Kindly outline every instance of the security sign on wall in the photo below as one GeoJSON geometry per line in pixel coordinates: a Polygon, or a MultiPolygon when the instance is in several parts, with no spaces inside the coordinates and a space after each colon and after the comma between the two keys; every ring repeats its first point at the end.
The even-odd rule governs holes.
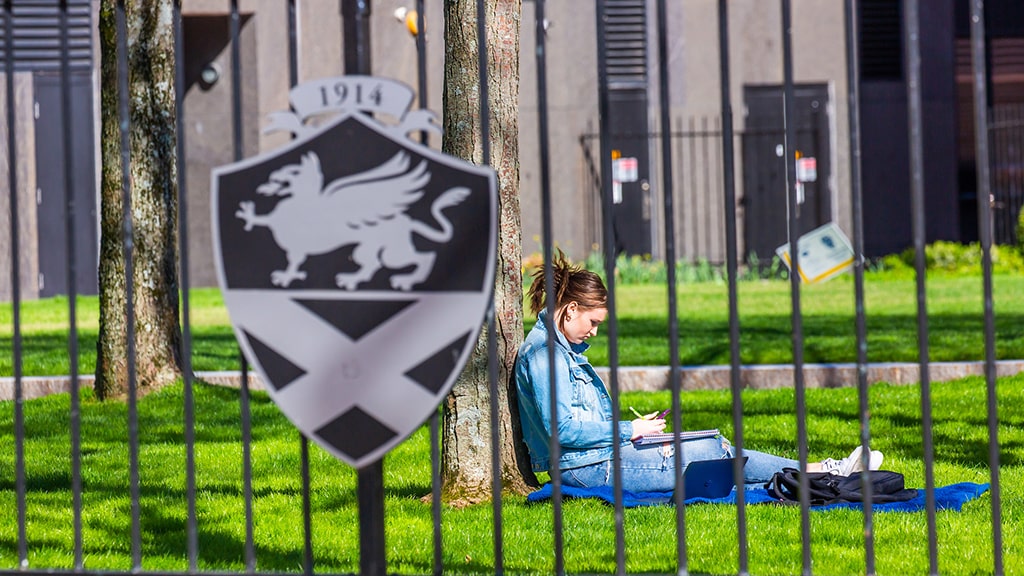
{"type": "Polygon", "coordinates": [[[268,129],[290,131],[296,138],[276,151],[215,169],[212,176],[213,239],[219,281],[238,341],[278,406],[300,430],[337,457],[358,468],[375,461],[415,430],[435,411],[466,362],[478,336],[492,294],[495,259],[497,196],[494,171],[435,151],[409,138],[412,131],[439,131],[429,110],[409,110],[414,94],[406,85],[388,79],[347,75],[298,84],[290,93],[291,110],[273,114],[268,129]]]}

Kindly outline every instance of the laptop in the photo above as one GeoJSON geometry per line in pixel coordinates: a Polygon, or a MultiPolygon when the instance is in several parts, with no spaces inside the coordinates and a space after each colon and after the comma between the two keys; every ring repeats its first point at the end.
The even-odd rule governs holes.
{"type": "MultiPolygon", "coordinates": [[[[686,499],[701,497],[699,498],[715,499],[727,496],[735,486],[733,474],[733,463],[735,458],[693,461],[689,463],[684,472],[683,478],[684,482],[684,495],[686,499]]],[[[742,457],[742,466],[746,464],[748,457],[742,457]]]]}

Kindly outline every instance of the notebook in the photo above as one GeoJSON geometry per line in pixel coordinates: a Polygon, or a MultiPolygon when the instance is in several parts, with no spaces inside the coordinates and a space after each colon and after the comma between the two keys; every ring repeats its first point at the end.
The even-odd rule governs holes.
{"type": "Polygon", "coordinates": [[[671,432],[648,434],[637,438],[634,443],[639,446],[651,444],[657,444],[673,442],[677,435],[682,441],[712,437],[716,436],[720,433],[718,429],[708,429],[706,430],[683,431],[677,434],[671,432]]]}
{"type": "MultiPolygon", "coordinates": [[[[733,474],[733,462],[735,458],[693,461],[689,463],[684,472],[684,496],[687,500],[691,498],[698,498],[715,499],[727,496],[732,490],[735,485],[733,474]]],[[[742,457],[742,465],[746,464],[748,457],[742,457]]]]}

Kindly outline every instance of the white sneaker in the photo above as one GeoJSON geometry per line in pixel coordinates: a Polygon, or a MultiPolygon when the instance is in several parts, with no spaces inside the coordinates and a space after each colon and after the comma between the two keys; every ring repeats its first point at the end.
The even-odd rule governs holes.
{"type": "MultiPolygon", "coordinates": [[[[862,453],[862,446],[857,446],[848,457],[839,460],[831,459],[826,459],[821,462],[822,470],[829,473],[844,476],[848,476],[855,472],[859,472],[864,470],[861,457],[862,453]]],[[[876,450],[869,453],[869,470],[878,470],[882,464],[883,458],[883,454],[876,450]]]]}

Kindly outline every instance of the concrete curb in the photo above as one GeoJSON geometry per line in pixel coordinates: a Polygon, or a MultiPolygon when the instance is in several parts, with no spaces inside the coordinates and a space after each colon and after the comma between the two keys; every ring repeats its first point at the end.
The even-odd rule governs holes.
{"type": "MultiPolygon", "coordinates": [[[[857,368],[855,364],[812,364],[804,366],[804,381],[807,388],[828,388],[851,387],[857,385],[857,368]]],[[[741,367],[740,380],[743,387],[751,389],[773,389],[793,386],[794,370],[792,365],[749,365],[741,367]]],[[[669,368],[664,366],[650,367],[619,367],[618,382],[621,391],[656,391],[669,389],[669,368]]],[[[730,388],[730,366],[686,366],[680,369],[681,390],[725,390],[730,388]]],[[[886,382],[894,384],[911,384],[919,382],[919,365],[915,363],[882,363],[867,365],[867,383],[886,382]]],[[[70,378],[66,376],[22,377],[22,398],[26,400],[70,391],[70,378]]],[[[934,362],[929,365],[930,382],[938,382],[952,380],[967,376],[984,374],[984,362],[934,362]]],[[[240,373],[236,371],[196,372],[197,378],[211,384],[237,388],[240,384],[240,373]]],[[[996,362],[996,376],[1009,376],[1024,372],[1024,360],[1005,360],[996,362]]],[[[0,378],[0,401],[14,400],[14,377],[0,378]]],[[[250,371],[249,379],[250,389],[261,390],[265,387],[260,377],[250,371]]],[[[94,375],[80,375],[79,386],[90,387],[94,384],[94,375]]],[[[608,367],[597,367],[596,372],[606,383],[611,381],[608,367]]]]}

